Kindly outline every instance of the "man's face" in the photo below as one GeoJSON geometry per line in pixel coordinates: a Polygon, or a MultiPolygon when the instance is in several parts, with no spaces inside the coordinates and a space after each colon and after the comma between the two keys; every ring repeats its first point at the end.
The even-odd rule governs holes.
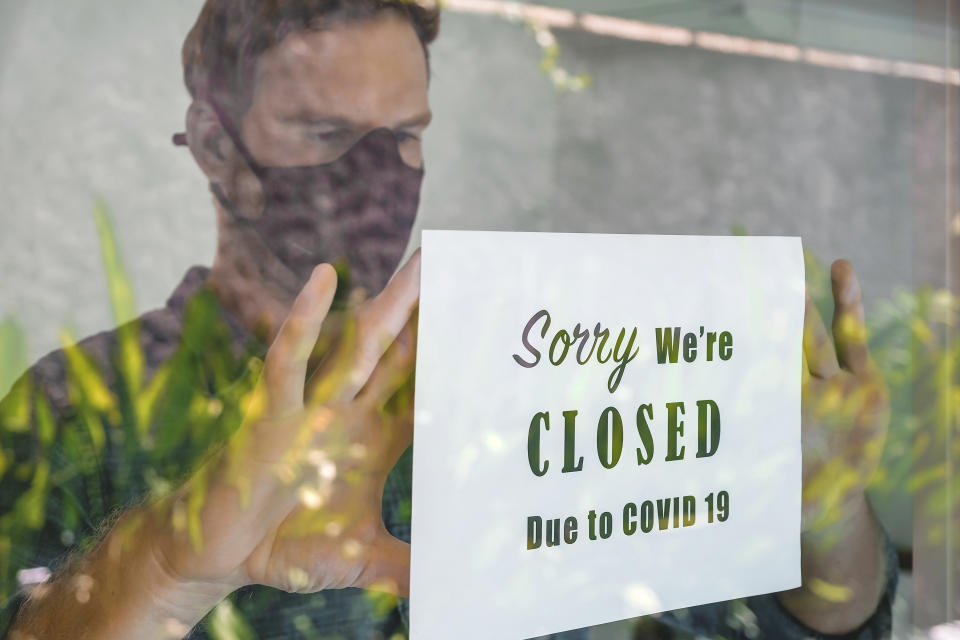
{"type": "Polygon", "coordinates": [[[258,61],[250,106],[239,123],[241,138],[257,164],[270,169],[272,178],[254,172],[234,146],[224,159],[222,178],[212,177],[226,192],[232,213],[257,223],[257,234],[221,216],[219,250],[247,271],[255,269],[260,280],[293,297],[317,263],[348,259],[352,282],[372,292],[380,289],[394,270],[406,246],[416,210],[423,161],[421,136],[431,117],[427,98],[428,78],[425,53],[411,23],[396,15],[385,11],[373,19],[350,22],[330,22],[325,29],[295,32],[264,53],[258,61]],[[360,174],[348,179],[338,178],[345,166],[361,167],[360,174]],[[366,134],[376,129],[389,130],[359,144],[366,134]],[[300,170],[291,167],[314,168],[337,161],[338,168],[300,170]]]}
{"type": "Polygon", "coordinates": [[[428,76],[423,48],[412,26],[408,21],[387,12],[370,20],[332,24],[327,30],[295,32],[266,52],[259,60],[252,102],[241,123],[242,136],[255,158],[263,165],[274,166],[314,165],[334,161],[366,133],[383,126],[394,132],[404,163],[416,167],[423,166],[421,136],[431,117],[428,102],[428,76]]]}

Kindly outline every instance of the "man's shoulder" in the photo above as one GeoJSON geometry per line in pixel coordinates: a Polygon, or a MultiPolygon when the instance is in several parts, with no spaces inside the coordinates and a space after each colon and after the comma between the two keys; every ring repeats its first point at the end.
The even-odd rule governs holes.
{"type": "Polygon", "coordinates": [[[69,413],[70,404],[68,380],[72,360],[82,359],[85,364],[93,366],[103,382],[112,387],[116,380],[115,356],[120,335],[127,331],[135,334],[144,361],[144,373],[148,378],[176,349],[182,329],[181,316],[169,307],[163,307],[148,312],[120,326],[91,335],[71,345],[53,350],[38,360],[28,368],[14,385],[11,393],[23,386],[43,391],[55,414],[62,416],[69,413]],[[71,352],[76,356],[70,357],[71,352]]]}
{"type": "Polygon", "coordinates": [[[183,330],[184,311],[190,301],[203,291],[209,271],[206,267],[195,266],[189,269],[164,306],[147,312],[114,328],[91,335],[73,344],[52,351],[41,358],[18,379],[3,402],[7,402],[18,391],[31,388],[42,390],[56,415],[62,416],[69,413],[70,403],[68,384],[72,361],[74,366],[95,367],[94,373],[110,388],[114,386],[117,374],[116,359],[121,335],[132,335],[142,361],[144,378],[149,380],[161,364],[171,357],[178,347],[183,330]]]}

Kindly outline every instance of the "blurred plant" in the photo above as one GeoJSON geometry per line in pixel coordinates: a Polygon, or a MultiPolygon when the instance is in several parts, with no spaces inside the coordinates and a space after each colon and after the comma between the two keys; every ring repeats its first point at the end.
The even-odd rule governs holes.
{"type": "MultiPolygon", "coordinates": [[[[105,204],[97,202],[92,213],[98,234],[112,313],[117,326],[107,353],[76,341],[70,331],[61,331],[66,380],[39,379],[30,374],[20,375],[27,367],[26,334],[11,317],[0,323],[0,383],[11,387],[0,405],[0,603],[19,589],[18,573],[41,562],[50,567],[65,550],[86,551],[101,532],[102,523],[111,522],[117,511],[141,502],[145,496],[160,497],[179,487],[240,424],[249,407],[262,364],[263,345],[253,342],[239,354],[216,297],[205,289],[192,296],[184,309],[179,345],[165,361],[149,366],[132,286],[124,266],[105,204]],[[67,389],[67,410],[48,397],[50,385],[67,389]]],[[[207,616],[206,631],[217,640],[244,640],[257,637],[244,615],[252,610],[267,616],[274,592],[245,593],[242,607],[226,601],[207,616]]],[[[338,613],[349,618],[396,616],[397,598],[371,593],[368,598],[353,598],[352,605],[367,610],[338,613]]],[[[194,540],[203,540],[194,517],[206,498],[203,491],[193,492],[185,522],[194,540]]]]}
{"type": "MultiPolygon", "coordinates": [[[[522,3],[503,3],[503,4],[496,14],[501,18],[513,23],[523,23],[528,31],[532,33],[535,41],[541,50],[540,70],[548,77],[556,90],[561,93],[570,92],[579,92],[592,86],[593,80],[589,73],[572,73],[560,64],[560,57],[561,51],[555,36],[550,27],[534,17],[524,12],[522,3]]],[[[440,1],[439,5],[442,9],[449,8],[444,2],[440,1]]]]}
{"type": "Polygon", "coordinates": [[[536,42],[541,49],[542,55],[539,65],[540,70],[550,78],[555,89],[560,92],[578,92],[590,87],[593,81],[592,76],[585,73],[572,74],[567,69],[560,65],[560,48],[555,36],[549,27],[531,20],[527,22],[527,27],[533,32],[536,42]]]}
{"type": "MultiPolygon", "coordinates": [[[[222,323],[220,306],[212,292],[202,291],[192,298],[185,309],[179,346],[169,358],[151,368],[143,348],[133,288],[125,270],[106,207],[98,201],[94,210],[112,312],[118,327],[108,361],[76,344],[69,332],[62,332],[69,409],[54,403],[29,374],[14,380],[27,365],[26,335],[14,320],[0,321],[0,385],[13,384],[0,405],[0,599],[7,599],[17,587],[17,572],[30,567],[42,548],[82,548],[96,540],[101,523],[110,521],[116,509],[136,503],[146,495],[162,496],[179,486],[211,450],[231,435],[246,413],[262,363],[256,356],[234,352],[230,330],[222,323]]],[[[955,527],[960,480],[947,472],[960,467],[960,438],[955,417],[960,406],[960,391],[954,366],[960,344],[954,335],[960,302],[944,290],[921,289],[915,292],[900,290],[876,304],[868,319],[872,355],[891,392],[892,418],[883,463],[871,482],[874,493],[904,490],[921,495],[920,509],[943,524],[952,513],[955,527]],[[952,436],[953,450],[942,450],[952,436]]],[[[243,612],[269,612],[272,595],[258,605],[255,595],[246,594],[243,609],[228,602],[212,612],[206,628],[213,637],[225,640],[256,637],[243,612]]],[[[805,255],[809,291],[825,318],[832,307],[827,268],[808,251],[805,255]]],[[[398,599],[372,592],[362,602],[371,616],[395,615],[398,599]]],[[[317,636],[308,618],[294,623],[304,638],[317,636]]],[[[929,528],[929,543],[943,540],[946,524],[929,528]]],[[[399,507],[408,520],[409,501],[399,507]]]]}

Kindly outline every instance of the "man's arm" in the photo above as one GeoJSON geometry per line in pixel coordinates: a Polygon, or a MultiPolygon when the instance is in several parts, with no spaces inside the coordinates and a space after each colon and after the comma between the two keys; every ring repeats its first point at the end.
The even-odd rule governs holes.
{"type": "Polygon", "coordinates": [[[224,583],[185,582],[173,575],[167,566],[156,540],[160,528],[147,525],[148,514],[144,508],[125,513],[93,552],[70,563],[49,582],[34,587],[18,614],[9,634],[9,640],[45,639],[60,640],[87,638],[99,640],[141,638],[146,640],[180,638],[234,589],[224,583]]]}
{"type": "Polygon", "coordinates": [[[846,509],[842,521],[820,531],[803,533],[801,537],[801,565],[802,587],[776,594],[780,604],[799,621],[810,628],[826,634],[837,634],[849,632],[858,628],[874,614],[887,587],[888,566],[886,540],[863,494],[846,509]]]}

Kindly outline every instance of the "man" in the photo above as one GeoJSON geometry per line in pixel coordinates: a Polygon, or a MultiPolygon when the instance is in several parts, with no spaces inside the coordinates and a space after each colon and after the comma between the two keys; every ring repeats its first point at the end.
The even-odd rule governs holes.
{"type": "MultiPolygon", "coordinates": [[[[251,583],[292,591],[332,590],[308,602],[286,599],[287,616],[273,616],[275,591],[256,589],[239,597],[236,609],[262,633],[285,637],[310,626],[346,637],[388,636],[403,624],[394,612],[374,616],[378,604],[361,592],[331,589],[372,586],[403,594],[408,579],[409,547],[385,532],[379,497],[387,474],[411,440],[410,411],[385,411],[385,402],[411,372],[412,348],[409,337],[380,357],[406,324],[419,296],[418,257],[414,257],[378,297],[351,309],[340,340],[305,395],[307,360],[336,290],[346,286],[324,262],[346,261],[352,283],[377,293],[393,273],[407,245],[416,210],[422,173],[421,136],[430,119],[426,46],[436,36],[438,12],[402,1],[268,2],[210,0],[184,44],[185,81],[194,99],[187,112],[185,141],[216,195],[218,244],[212,270],[192,269],[166,308],[140,318],[134,333],[145,363],[139,376],[116,364],[117,353],[129,354],[130,327],[84,341],[91,365],[107,372],[102,386],[120,403],[159,378],[157,409],[142,432],[125,426],[136,420],[122,407],[117,420],[83,402],[90,378],[75,374],[84,355],[77,349],[50,355],[16,386],[7,408],[31,385],[42,392],[37,401],[28,390],[34,425],[49,413],[59,432],[48,440],[27,432],[3,448],[28,464],[26,483],[6,473],[3,499],[15,555],[29,555],[19,567],[48,566],[66,551],[74,551],[72,563],[34,591],[17,615],[11,635],[23,637],[166,637],[184,634],[229,593],[251,583]],[[259,407],[247,410],[243,424],[205,429],[187,408],[198,399],[197,389],[214,389],[205,399],[222,403],[224,416],[242,402],[259,407]],[[246,382],[248,355],[263,355],[253,335],[271,344],[260,383],[248,396],[228,403],[228,394],[246,382]],[[152,481],[141,477],[152,464],[163,485],[183,485],[149,504],[135,505],[152,481]],[[101,525],[117,508],[126,508],[92,550],[74,544],[95,538],[101,525]],[[41,527],[30,513],[31,491],[34,486],[47,504],[41,527]],[[93,439],[71,425],[97,422],[93,439]],[[340,439],[349,437],[347,456],[336,454],[340,439]],[[325,394],[304,410],[304,397],[325,394]],[[312,461],[289,455],[301,451],[312,454],[312,461]]],[[[386,511],[397,512],[400,498],[393,498],[386,511]]]]}
{"type": "MultiPolygon", "coordinates": [[[[409,563],[408,532],[408,468],[387,476],[411,441],[410,383],[420,263],[416,255],[376,297],[362,303],[326,262],[345,262],[352,285],[379,292],[404,252],[415,213],[423,164],[420,137],[429,120],[427,46],[436,35],[437,13],[403,0],[208,0],[184,45],[185,80],[192,97],[184,142],[211,184],[217,210],[218,248],[211,270],[192,269],[165,308],[81,345],[43,358],[0,406],[5,449],[15,461],[2,476],[0,532],[12,550],[6,571],[55,565],[69,551],[72,559],[10,608],[10,638],[158,638],[183,636],[213,610],[196,634],[244,633],[251,628],[263,638],[338,634],[348,638],[388,637],[404,628],[394,605],[353,587],[407,595],[409,563]],[[103,381],[89,372],[106,370],[103,381]]],[[[885,429],[885,400],[866,353],[858,286],[848,264],[834,267],[836,349],[810,303],[807,310],[805,415],[805,451],[842,452],[857,473],[840,495],[811,492],[804,544],[804,588],[752,600],[754,626],[772,638],[811,631],[879,633],[888,622],[893,581],[886,579],[882,540],[862,493],[885,429]],[[821,400],[839,389],[843,401],[824,412],[821,400]]],[[[673,624],[730,636],[750,634],[724,604],[670,615],[673,624]]],[[[804,455],[810,479],[818,478],[815,457],[804,455]]]]}

